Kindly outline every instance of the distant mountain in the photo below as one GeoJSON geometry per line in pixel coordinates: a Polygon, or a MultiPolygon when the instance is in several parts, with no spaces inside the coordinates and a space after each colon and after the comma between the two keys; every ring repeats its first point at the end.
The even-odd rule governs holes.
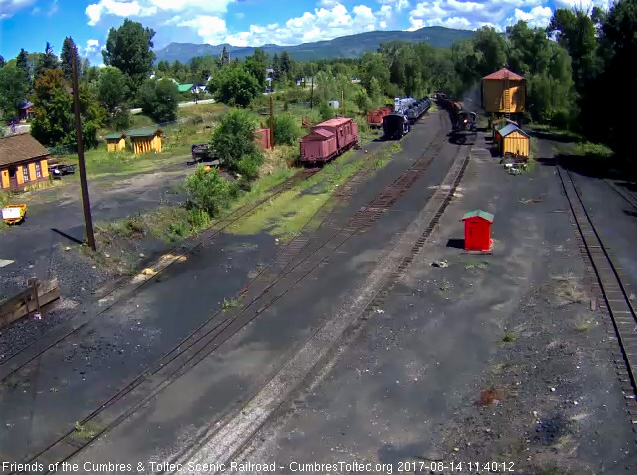
{"type": "MultiPolygon", "coordinates": [[[[279,54],[285,50],[289,53],[292,58],[301,61],[307,61],[323,59],[360,57],[364,52],[377,50],[380,45],[391,41],[425,42],[434,47],[449,47],[455,42],[474,37],[474,32],[466,30],[458,30],[441,27],[426,27],[415,31],[376,31],[341,37],[332,40],[309,43],[293,46],[281,46],[270,44],[262,46],[263,50],[270,55],[279,54]]],[[[185,64],[194,57],[207,55],[220,56],[224,45],[230,53],[231,58],[244,58],[253,53],[255,47],[238,47],[225,44],[218,45],[183,43],[172,43],[164,48],[156,51],[157,62],[163,60],[170,62],[177,60],[185,64]]]]}

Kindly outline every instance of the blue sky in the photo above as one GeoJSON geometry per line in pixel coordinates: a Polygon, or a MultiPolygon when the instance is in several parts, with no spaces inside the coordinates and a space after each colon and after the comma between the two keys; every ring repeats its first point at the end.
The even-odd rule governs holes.
{"type": "Polygon", "coordinates": [[[593,5],[608,6],[608,1],[588,0],[493,0],[476,1],[440,0],[428,1],[406,0],[0,0],[0,53],[7,59],[14,58],[22,47],[30,52],[43,51],[47,40],[51,43],[55,52],[59,53],[64,37],[72,36],[81,49],[81,53],[98,66],[102,61],[100,53],[110,27],[117,26],[127,17],[153,28],[157,33],[154,40],[157,49],[171,42],[184,42],[259,46],[268,43],[287,45],[323,40],[360,32],[384,29],[414,30],[420,27],[438,25],[463,29],[475,29],[485,24],[501,29],[523,18],[533,25],[545,26],[555,8],[582,5],[586,7],[593,5]]]}

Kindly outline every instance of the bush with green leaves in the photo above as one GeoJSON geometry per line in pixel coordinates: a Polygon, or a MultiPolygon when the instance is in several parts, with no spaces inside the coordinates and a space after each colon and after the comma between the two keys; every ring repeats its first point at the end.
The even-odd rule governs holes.
{"type": "Polygon", "coordinates": [[[150,79],[145,81],[139,89],[138,94],[138,101],[143,113],[159,123],[176,120],[179,100],[179,94],[176,83],[168,79],[162,79],[158,81],[150,79]]]}
{"type": "MultiPolygon", "coordinates": [[[[285,114],[275,116],[274,121],[274,126],[273,137],[275,145],[296,145],[298,139],[301,135],[301,131],[299,125],[293,116],[285,114]]],[[[268,128],[270,124],[270,120],[268,118],[268,128]]]]}
{"type": "Polygon", "coordinates": [[[251,171],[251,165],[247,165],[256,161],[254,157],[259,157],[262,162],[262,153],[255,142],[255,137],[256,123],[252,116],[246,111],[235,109],[226,114],[213,132],[210,144],[216,155],[222,160],[225,167],[230,170],[244,175],[246,170],[251,171]],[[241,163],[244,157],[253,157],[248,159],[241,166],[241,163]]]}
{"type": "Polygon", "coordinates": [[[320,116],[323,121],[328,120],[334,117],[334,111],[327,101],[322,101],[319,105],[319,112],[320,116]]]}
{"type": "MultiPolygon", "coordinates": [[[[231,202],[237,195],[237,189],[236,185],[230,183],[221,176],[215,168],[207,172],[203,165],[199,164],[194,173],[186,179],[186,188],[191,209],[199,209],[205,211],[209,217],[214,217],[218,215],[220,211],[228,207],[231,202]]],[[[196,218],[192,212],[190,218],[198,219],[200,224],[202,217],[196,218]]]]}
{"type": "Polygon", "coordinates": [[[253,180],[257,178],[259,173],[259,168],[265,159],[261,153],[253,153],[249,155],[244,155],[238,162],[236,171],[243,177],[247,180],[253,180]]]}

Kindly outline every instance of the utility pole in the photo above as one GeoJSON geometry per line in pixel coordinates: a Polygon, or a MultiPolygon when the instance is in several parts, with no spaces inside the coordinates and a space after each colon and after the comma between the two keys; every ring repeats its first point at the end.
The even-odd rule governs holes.
{"type": "Polygon", "coordinates": [[[273,103],[273,99],[271,94],[270,96],[270,138],[271,148],[274,148],[274,122],[273,103]]]}
{"type": "Polygon", "coordinates": [[[86,172],[80,112],[80,108],[79,85],[77,67],[77,50],[75,49],[72,56],[73,93],[77,144],[81,186],[85,221],[86,233],[88,244],[92,251],[96,251],[96,247],[93,229],[86,172]]]}
{"type": "Polygon", "coordinates": [[[312,76],[311,85],[311,109],[313,109],[313,100],[314,82],[314,75],[312,76]]]}
{"type": "Polygon", "coordinates": [[[345,117],[345,98],[344,89],[342,92],[342,117],[345,117]]]}

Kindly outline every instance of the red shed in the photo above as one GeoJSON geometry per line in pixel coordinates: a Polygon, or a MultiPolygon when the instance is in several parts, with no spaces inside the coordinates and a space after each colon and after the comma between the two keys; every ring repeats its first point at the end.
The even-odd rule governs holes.
{"type": "Polygon", "coordinates": [[[263,129],[259,129],[255,131],[255,141],[260,145],[262,149],[271,149],[271,144],[270,129],[264,128],[263,129]]]}
{"type": "Polygon", "coordinates": [[[337,140],[334,133],[326,129],[317,126],[307,135],[301,139],[300,146],[300,160],[303,162],[326,162],[338,154],[337,140]]]}
{"type": "Polygon", "coordinates": [[[478,251],[487,252],[491,250],[492,241],[491,238],[491,225],[494,219],[493,215],[487,212],[479,210],[475,210],[464,215],[463,220],[465,224],[465,250],[472,251],[478,251]]]}

